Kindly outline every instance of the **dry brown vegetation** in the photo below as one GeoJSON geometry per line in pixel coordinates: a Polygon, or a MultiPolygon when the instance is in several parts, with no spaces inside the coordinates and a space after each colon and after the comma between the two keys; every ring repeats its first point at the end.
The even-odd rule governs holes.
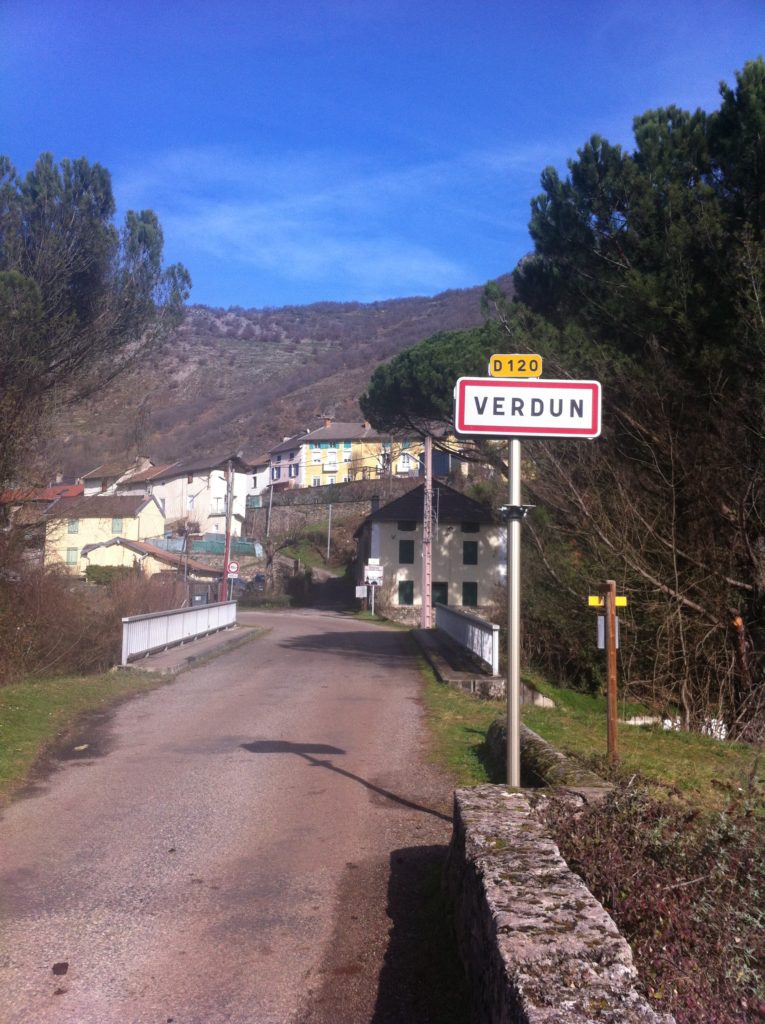
{"type": "Polygon", "coordinates": [[[182,326],[163,346],[128,375],[124,375],[88,404],[63,412],[43,450],[42,464],[50,471],[60,465],[66,473],[82,473],[110,457],[140,451],[162,461],[222,450],[243,450],[247,456],[258,454],[286,435],[321,425],[317,417],[328,410],[339,420],[362,420],[358,402],[374,366],[439,330],[471,326],[482,322],[480,287],[446,292],[432,298],[411,298],[372,303],[319,303],[308,306],[258,310],[188,307],[182,326]]]}
{"type": "Polygon", "coordinates": [[[60,571],[44,568],[24,560],[14,545],[12,536],[5,534],[0,552],[0,686],[29,676],[97,672],[110,668],[120,661],[121,617],[181,606],[183,590],[171,579],[150,579],[132,574],[116,579],[108,586],[87,585],[60,571]]]}

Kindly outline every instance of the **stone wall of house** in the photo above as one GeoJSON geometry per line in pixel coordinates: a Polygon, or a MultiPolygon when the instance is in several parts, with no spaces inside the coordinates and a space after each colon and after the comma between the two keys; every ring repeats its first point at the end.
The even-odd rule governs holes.
{"type": "Polygon", "coordinates": [[[472,1019],[489,1024],[674,1024],[672,1016],[656,1013],[636,989],[637,978],[631,951],[610,917],[577,876],[570,871],[554,843],[533,813],[532,797],[500,786],[484,786],[455,792],[454,832],[447,868],[447,877],[461,952],[470,980],[473,1000],[472,1019]]]}

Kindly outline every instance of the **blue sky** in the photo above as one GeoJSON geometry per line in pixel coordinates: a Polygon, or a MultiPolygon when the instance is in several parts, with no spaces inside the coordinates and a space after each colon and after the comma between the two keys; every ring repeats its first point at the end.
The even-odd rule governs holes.
{"type": "Polygon", "coordinates": [[[735,70],[765,50],[764,0],[610,0],[524,0],[254,0],[250,2],[177,0],[0,0],[0,149],[24,173],[43,150],[58,158],[83,156],[109,167],[119,208],[155,208],[164,227],[166,259],[186,263],[194,281],[192,301],[219,306],[276,306],[324,300],[367,301],[472,286],[510,270],[529,247],[529,199],[539,191],[539,173],[549,163],[561,169],[592,132],[631,147],[633,115],[673,103],[689,109],[718,107],[720,79],[733,85],[735,70]]]}

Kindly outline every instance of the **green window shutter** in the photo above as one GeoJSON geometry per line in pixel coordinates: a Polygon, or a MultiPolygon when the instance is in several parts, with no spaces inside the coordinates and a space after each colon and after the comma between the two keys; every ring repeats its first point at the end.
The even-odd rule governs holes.
{"type": "Polygon", "coordinates": [[[123,530],[123,521],[122,517],[112,517],[112,523],[111,532],[114,534],[121,534],[123,530]]]}
{"type": "Polygon", "coordinates": [[[398,604],[401,606],[411,606],[414,602],[414,581],[399,581],[398,588],[398,604]]]}
{"type": "Polygon", "coordinates": [[[414,540],[399,540],[399,564],[414,564],[414,540]]]}
{"type": "Polygon", "coordinates": [[[463,565],[478,565],[478,543],[475,541],[463,541],[463,565]]]}
{"type": "Polygon", "coordinates": [[[463,582],[462,587],[462,605],[466,607],[477,607],[478,603],[477,582],[463,582]]]}

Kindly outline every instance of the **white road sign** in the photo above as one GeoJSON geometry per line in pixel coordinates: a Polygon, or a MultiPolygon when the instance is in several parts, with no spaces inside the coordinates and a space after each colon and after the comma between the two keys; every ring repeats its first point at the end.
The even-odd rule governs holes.
{"type": "Polygon", "coordinates": [[[364,573],[365,583],[369,585],[382,585],[383,581],[383,566],[369,563],[365,565],[364,573]]]}
{"type": "Polygon", "coordinates": [[[233,560],[228,563],[227,574],[230,576],[234,576],[238,575],[239,569],[239,563],[233,560]]]}
{"type": "Polygon", "coordinates": [[[595,438],[601,433],[601,400],[600,383],[593,381],[548,380],[522,380],[502,378],[479,378],[463,377],[458,380],[455,389],[455,426],[458,433],[498,437],[509,436],[566,437],[595,438]]]}

